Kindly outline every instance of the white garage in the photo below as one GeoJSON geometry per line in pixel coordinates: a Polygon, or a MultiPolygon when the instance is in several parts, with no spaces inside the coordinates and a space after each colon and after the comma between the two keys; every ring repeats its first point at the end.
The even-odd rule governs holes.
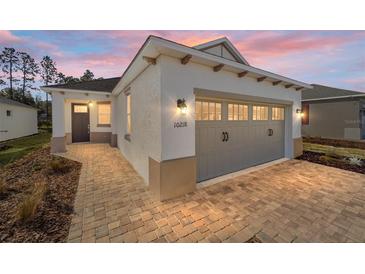
{"type": "Polygon", "coordinates": [[[37,113],[37,109],[25,104],[0,96],[0,142],[3,141],[13,139],[38,133],[37,113]]]}

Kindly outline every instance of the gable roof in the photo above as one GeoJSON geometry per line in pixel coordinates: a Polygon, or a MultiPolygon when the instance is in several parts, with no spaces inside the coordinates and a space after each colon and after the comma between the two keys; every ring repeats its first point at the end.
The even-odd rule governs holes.
{"type": "MultiPolygon", "coordinates": [[[[213,55],[219,56],[219,55],[214,54],[206,51],[209,49],[216,47],[220,45],[224,47],[235,59],[238,62],[246,65],[250,65],[247,61],[236,48],[230,41],[228,38],[224,37],[194,46],[193,48],[206,52],[213,55]]],[[[223,56],[221,55],[220,55],[221,58],[223,56]]]]}
{"type": "Polygon", "coordinates": [[[224,66],[223,70],[229,71],[237,74],[242,73],[247,74],[247,76],[256,78],[262,81],[271,82],[274,86],[279,85],[283,85],[287,88],[300,89],[304,88],[309,89],[313,88],[309,84],[286,77],[245,64],[234,61],[202,51],[196,48],[187,46],[158,36],[150,35],[145,41],[131,62],[123,73],[120,80],[111,93],[116,95],[126,89],[135,78],[140,73],[149,66],[144,57],[153,58],[157,58],[161,55],[173,56],[177,58],[183,58],[191,54],[191,60],[194,62],[209,66],[223,65],[224,66]]]}
{"type": "Polygon", "coordinates": [[[18,102],[19,101],[12,100],[0,95],[0,103],[11,105],[22,107],[34,109],[36,110],[38,108],[33,107],[29,105],[18,102]]]}
{"type": "Polygon", "coordinates": [[[302,91],[302,101],[328,100],[355,97],[360,97],[364,96],[365,98],[365,93],[351,90],[342,89],[326,86],[316,84],[312,84],[313,88],[314,89],[308,90],[307,89],[302,91]]]}
{"type": "Polygon", "coordinates": [[[43,86],[40,88],[54,88],[65,89],[76,90],[89,91],[93,91],[111,93],[112,91],[119,81],[121,77],[113,77],[115,78],[110,78],[95,80],[81,82],[64,84],[57,84],[53,85],[43,86]]]}

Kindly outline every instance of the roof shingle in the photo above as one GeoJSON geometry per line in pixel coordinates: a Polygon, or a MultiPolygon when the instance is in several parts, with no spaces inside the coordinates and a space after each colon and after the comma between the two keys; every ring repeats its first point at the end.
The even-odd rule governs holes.
{"type": "Polygon", "coordinates": [[[356,95],[356,96],[363,95],[365,96],[365,93],[356,91],[342,89],[325,86],[321,85],[313,84],[312,83],[313,89],[309,90],[307,89],[302,91],[302,100],[311,100],[328,98],[335,97],[351,96],[356,95]]]}
{"type": "Polygon", "coordinates": [[[55,88],[70,89],[77,90],[94,91],[111,93],[112,91],[119,81],[121,77],[113,77],[115,78],[110,78],[97,80],[87,81],[74,83],[66,84],[60,84],[44,86],[44,87],[51,88],[55,88]]]}

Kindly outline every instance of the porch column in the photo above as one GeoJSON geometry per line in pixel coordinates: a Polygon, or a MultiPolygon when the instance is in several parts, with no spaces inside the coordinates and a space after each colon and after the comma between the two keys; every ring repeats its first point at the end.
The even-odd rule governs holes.
{"type": "Polygon", "coordinates": [[[65,106],[64,95],[58,92],[52,92],[52,132],[51,149],[51,153],[66,152],[66,148],[65,127],[65,106]]]}
{"type": "Polygon", "coordinates": [[[117,143],[117,102],[116,104],[117,97],[113,96],[111,98],[111,131],[112,129],[111,138],[111,145],[112,147],[116,147],[118,146],[117,143]]]}

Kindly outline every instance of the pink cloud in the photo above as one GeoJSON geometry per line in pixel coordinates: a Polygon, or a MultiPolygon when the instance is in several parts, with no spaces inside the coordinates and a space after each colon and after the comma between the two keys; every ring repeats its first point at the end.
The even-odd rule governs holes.
{"type": "Polygon", "coordinates": [[[9,44],[18,43],[22,41],[22,39],[21,38],[14,35],[9,31],[5,30],[0,30],[0,44],[9,44]]]}

